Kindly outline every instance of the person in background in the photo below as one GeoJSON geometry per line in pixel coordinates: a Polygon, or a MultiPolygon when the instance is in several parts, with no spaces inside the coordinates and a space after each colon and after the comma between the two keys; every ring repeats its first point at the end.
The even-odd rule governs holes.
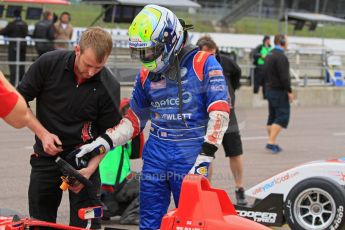
{"type": "Polygon", "coordinates": [[[55,48],[58,49],[68,49],[69,45],[69,41],[71,40],[73,33],[73,27],[70,23],[71,19],[71,17],[70,13],[66,12],[62,12],[59,18],[59,22],[58,20],[54,25],[55,31],[55,39],[57,40],[55,43],[55,48]],[[67,41],[68,42],[63,42],[63,41],[67,41]]]}
{"type": "Polygon", "coordinates": [[[189,25],[183,26],[175,14],[166,8],[155,5],[147,5],[139,13],[133,21],[129,29],[129,45],[132,58],[136,58],[141,61],[142,67],[136,78],[129,109],[127,113],[118,126],[108,129],[106,133],[91,143],[80,147],[80,151],[76,156],[76,160],[80,161],[91,156],[95,153],[100,157],[114,147],[125,144],[141,132],[149,119],[151,120],[150,135],[144,147],[143,154],[143,166],[140,179],[140,218],[139,229],[144,230],[156,230],[160,228],[161,221],[169,206],[172,194],[174,198],[175,205],[178,206],[182,181],[186,174],[198,174],[207,177],[209,165],[215,157],[215,153],[228,126],[230,109],[228,100],[227,89],[222,69],[215,57],[206,52],[199,51],[197,47],[186,44],[189,25]]]}
{"type": "Polygon", "coordinates": [[[267,76],[267,92],[266,92],[268,103],[268,118],[267,122],[268,142],[266,145],[267,150],[273,153],[278,153],[282,151],[282,148],[275,142],[282,128],[287,128],[290,117],[290,103],[294,100],[291,87],[291,81],[289,71],[289,61],[287,57],[284,53],[288,46],[287,37],[281,34],[279,34],[274,37],[274,44],[275,46],[271,53],[267,56],[265,61],[264,70],[267,76]]]}
{"type": "Polygon", "coordinates": [[[45,39],[48,41],[44,41],[40,42],[39,41],[35,42],[35,47],[38,54],[40,56],[45,53],[51,51],[55,50],[54,44],[52,41],[55,37],[55,31],[53,21],[53,13],[50,11],[47,11],[43,12],[43,19],[35,24],[35,28],[32,37],[36,39],[45,39]]]}
{"type": "Polygon", "coordinates": [[[253,56],[255,68],[254,71],[254,86],[253,91],[256,95],[259,91],[260,85],[262,88],[263,98],[266,98],[265,92],[265,88],[266,82],[265,84],[266,78],[266,74],[263,70],[263,64],[264,66],[266,56],[270,53],[272,49],[271,44],[270,37],[266,35],[265,35],[263,39],[263,42],[255,48],[253,56]]]}
{"type": "Polygon", "coordinates": [[[15,128],[22,128],[26,126],[29,118],[27,109],[27,105],[24,99],[6,79],[2,72],[0,72],[0,116],[6,123],[15,128]]]}
{"type": "MultiPolygon", "coordinates": [[[[74,51],[60,50],[45,53],[31,65],[18,89],[27,102],[37,99],[36,116],[29,110],[29,121],[28,126],[35,134],[34,152],[30,158],[31,170],[30,181],[28,194],[29,198],[29,210],[31,218],[51,222],[56,222],[57,212],[62,196],[62,191],[60,187],[62,173],[55,160],[58,155],[73,165],[74,161],[66,159],[68,155],[80,146],[93,140],[118,123],[121,117],[112,95],[107,87],[114,87],[104,82],[115,77],[105,66],[112,49],[112,38],[110,34],[99,27],[92,27],[83,32],[79,42],[74,51]]],[[[87,189],[80,185],[69,187],[70,215],[70,225],[85,228],[88,222],[78,218],[78,209],[100,205],[100,181],[98,167],[101,157],[93,157],[86,167],[78,171],[91,181],[94,186],[87,189]]],[[[100,219],[92,219],[91,229],[97,229],[101,227],[100,219]]],[[[115,86],[112,91],[117,91],[115,86]]]]}
{"type": "MultiPolygon", "coordinates": [[[[28,34],[28,25],[22,20],[21,13],[21,9],[14,9],[14,15],[15,19],[11,22],[4,28],[0,30],[0,35],[11,38],[11,39],[18,38],[24,39],[28,34]]],[[[8,48],[8,61],[15,62],[17,59],[17,41],[10,41],[8,48]]],[[[19,56],[18,60],[23,63],[26,59],[26,51],[27,45],[26,41],[20,41],[19,47],[19,56]]],[[[16,85],[17,66],[14,64],[9,64],[10,72],[10,82],[12,85],[16,85]]],[[[18,84],[22,79],[25,72],[25,65],[19,65],[19,75],[18,84]]]]}
{"type": "Polygon", "coordinates": [[[240,87],[241,69],[234,61],[224,54],[220,53],[216,44],[212,38],[208,36],[203,36],[199,38],[196,44],[203,51],[210,52],[215,55],[217,59],[221,65],[223,69],[224,76],[226,80],[231,101],[231,106],[230,121],[228,127],[228,129],[224,135],[222,142],[226,157],[229,157],[229,161],[230,169],[233,175],[235,183],[235,191],[237,203],[239,205],[246,205],[247,203],[244,192],[243,183],[243,151],[241,138],[236,115],[235,110],[235,90],[240,87]]]}
{"type": "MultiPolygon", "coordinates": [[[[137,159],[141,157],[142,153],[142,149],[144,142],[144,136],[142,131],[136,138],[122,146],[119,146],[108,152],[101,162],[99,166],[102,187],[101,188],[101,199],[103,207],[103,220],[108,220],[114,216],[120,216],[119,224],[139,224],[139,174],[135,172],[131,171],[130,162],[131,159],[137,159]]],[[[120,107],[121,115],[125,115],[129,107],[129,99],[125,98],[121,100],[120,107]]]]}

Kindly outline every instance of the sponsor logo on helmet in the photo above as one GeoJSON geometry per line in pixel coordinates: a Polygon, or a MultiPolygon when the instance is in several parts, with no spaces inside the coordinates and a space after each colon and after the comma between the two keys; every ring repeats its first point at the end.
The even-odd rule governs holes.
{"type": "Polygon", "coordinates": [[[131,40],[129,41],[134,42],[142,42],[141,38],[139,37],[133,37],[129,39],[131,40]]]}
{"type": "Polygon", "coordinates": [[[129,43],[129,47],[134,48],[143,48],[150,47],[151,43],[149,42],[136,42],[130,41],[129,43]]]}

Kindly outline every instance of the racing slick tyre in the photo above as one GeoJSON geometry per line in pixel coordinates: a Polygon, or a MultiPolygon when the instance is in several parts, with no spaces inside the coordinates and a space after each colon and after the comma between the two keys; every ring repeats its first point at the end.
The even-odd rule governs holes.
{"type": "Polygon", "coordinates": [[[285,204],[285,217],[287,222],[291,229],[296,230],[334,230],[343,229],[345,222],[344,214],[345,200],[345,193],[342,187],[332,180],[322,177],[316,177],[303,180],[294,186],[288,194],[285,204]]]}

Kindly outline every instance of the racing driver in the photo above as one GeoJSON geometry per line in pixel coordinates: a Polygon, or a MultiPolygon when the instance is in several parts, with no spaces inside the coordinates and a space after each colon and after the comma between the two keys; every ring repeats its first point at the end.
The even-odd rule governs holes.
{"type": "Polygon", "coordinates": [[[140,183],[140,230],[159,229],[162,217],[167,212],[172,192],[176,207],[179,199],[181,185],[183,178],[188,172],[207,176],[207,171],[210,164],[228,126],[230,109],[228,101],[227,88],[221,67],[214,56],[186,43],[188,33],[185,31],[191,27],[178,19],[170,10],[156,5],[146,5],[135,18],[129,28],[129,44],[132,58],[139,58],[143,66],[137,76],[129,108],[127,114],[116,127],[108,129],[105,134],[98,138],[92,143],[82,146],[76,157],[77,162],[88,157],[96,152],[102,154],[117,146],[122,145],[140,133],[149,119],[151,120],[150,134],[143,151],[143,167],[140,183]]]}

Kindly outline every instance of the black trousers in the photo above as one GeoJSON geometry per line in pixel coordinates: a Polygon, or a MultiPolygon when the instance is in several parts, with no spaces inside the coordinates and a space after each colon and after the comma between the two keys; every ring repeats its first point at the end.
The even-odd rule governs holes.
{"type": "MultiPolygon", "coordinates": [[[[56,221],[58,208],[61,202],[62,196],[62,191],[60,188],[62,174],[59,168],[55,162],[55,157],[45,157],[33,155],[31,157],[30,163],[32,167],[31,171],[29,189],[28,193],[29,197],[29,212],[31,217],[36,219],[55,223],[56,221]]],[[[78,214],[78,209],[88,207],[101,205],[100,198],[100,184],[99,171],[97,169],[90,179],[95,187],[91,188],[83,188],[77,195],[69,190],[70,212],[70,225],[85,228],[87,225],[87,221],[79,219],[78,214]]],[[[100,219],[93,219],[91,229],[101,229],[100,219]]]]}
{"type": "Polygon", "coordinates": [[[254,70],[254,84],[253,93],[257,94],[258,93],[259,93],[260,85],[262,88],[263,97],[266,98],[265,95],[266,88],[265,86],[266,84],[265,75],[264,71],[263,66],[256,66],[254,70]]]}
{"type": "Polygon", "coordinates": [[[115,192],[102,191],[101,199],[103,203],[104,207],[104,217],[109,218],[113,216],[120,215],[120,224],[137,224],[139,220],[139,190],[140,182],[139,180],[140,174],[133,172],[132,171],[132,175],[131,179],[126,179],[120,184],[116,186],[113,186],[115,192]]]}
{"type": "MultiPolygon", "coordinates": [[[[16,44],[10,44],[8,48],[8,61],[14,62],[15,60],[16,62],[16,55],[17,49],[16,44]]],[[[9,65],[10,75],[10,83],[13,85],[15,85],[16,77],[16,65],[9,65]]],[[[19,59],[22,63],[23,62],[26,60],[26,45],[22,45],[20,46],[19,59]]],[[[21,81],[25,73],[25,65],[19,65],[19,80],[18,84],[21,81]]]]}

